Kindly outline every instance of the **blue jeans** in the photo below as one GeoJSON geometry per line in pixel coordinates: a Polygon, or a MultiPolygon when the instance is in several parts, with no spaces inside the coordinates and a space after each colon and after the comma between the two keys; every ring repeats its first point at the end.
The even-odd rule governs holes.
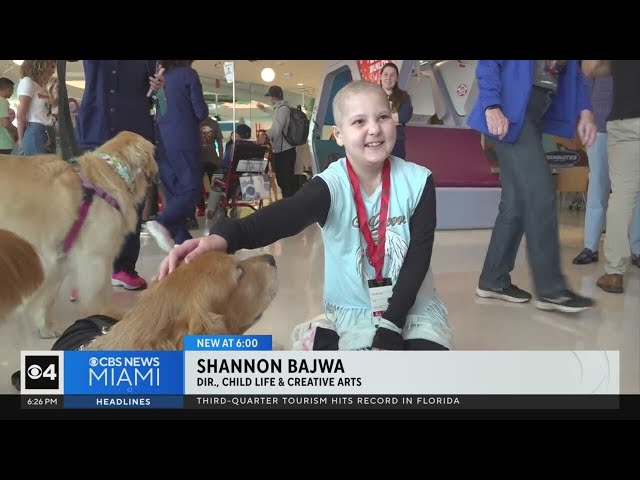
{"type": "Polygon", "coordinates": [[[29,156],[41,154],[54,154],[56,151],[56,140],[54,126],[46,126],[42,124],[34,122],[28,122],[22,140],[23,153],[25,156],[29,156]]]}
{"type": "MultiPolygon", "coordinates": [[[[607,133],[598,133],[595,143],[587,150],[589,161],[589,184],[586,205],[584,236],[584,247],[597,252],[605,222],[611,186],[607,150],[607,133]]],[[[631,250],[634,254],[640,254],[640,207],[636,204],[629,230],[629,239],[631,250]]]]}

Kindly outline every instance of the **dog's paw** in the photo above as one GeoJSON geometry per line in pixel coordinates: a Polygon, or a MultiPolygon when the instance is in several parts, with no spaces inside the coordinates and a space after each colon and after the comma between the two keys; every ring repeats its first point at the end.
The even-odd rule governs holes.
{"type": "Polygon", "coordinates": [[[45,326],[43,326],[38,328],[38,334],[41,339],[47,339],[56,338],[60,336],[62,332],[62,331],[54,328],[53,330],[52,328],[45,326]]]}

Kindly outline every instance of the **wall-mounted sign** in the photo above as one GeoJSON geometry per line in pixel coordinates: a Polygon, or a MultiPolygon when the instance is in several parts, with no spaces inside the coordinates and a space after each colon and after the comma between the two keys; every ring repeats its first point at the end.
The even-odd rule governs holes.
{"type": "Polygon", "coordinates": [[[357,63],[362,79],[368,81],[378,84],[379,76],[383,66],[387,63],[392,62],[392,60],[357,60],[357,63]]]}

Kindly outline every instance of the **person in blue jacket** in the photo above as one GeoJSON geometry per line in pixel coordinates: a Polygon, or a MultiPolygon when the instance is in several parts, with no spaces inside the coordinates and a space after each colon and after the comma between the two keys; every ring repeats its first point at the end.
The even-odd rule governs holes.
{"type": "Polygon", "coordinates": [[[160,176],[164,189],[165,205],[163,211],[153,221],[146,222],[146,228],[163,250],[168,251],[176,244],[180,244],[191,237],[187,227],[188,217],[192,215],[201,192],[204,171],[201,162],[200,124],[209,114],[198,73],[191,66],[194,60],[160,60],[159,63],[165,68],[164,79],[164,89],[161,94],[166,100],[166,111],[163,111],[162,101],[157,119],[160,134],[157,158],[160,176]]]}
{"type": "MultiPolygon", "coordinates": [[[[155,144],[154,125],[154,117],[152,113],[153,101],[147,96],[150,86],[156,91],[163,83],[162,77],[155,79],[156,67],[156,60],[83,60],[85,87],[76,122],[76,137],[80,148],[86,151],[98,148],[122,131],[133,131],[155,144]]],[[[141,212],[144,206],[144,201],[138,208],[138,224],[137,231],[127,236],[120,253],[114,262],[112,284],[133,290],[146,288],[147,284],[135,269],[140,249],[141,212]]],[[[75,288],[71,294],[72,301],[78,296],[75,288]]]]}
{"type": "Polygon", "coordinates": [[[520,303],[529,301],[532,295],[513,284],[510,277],[523,234],[526,234],[528,258],[538,299],[535,304],[539,309],[574,313],[593,306],[593,300],[579,295],[569,289],[561,268],[555,189],[542,141],[543,132],[573,139],[576,131],[584,145],[588,147],[594,142],[597,132],[587,85],[577,60],[479,60],[476,71],[479,95],[468,121],[468,125],[492,139],[499,162],[502,191],[498,214],[476,292],[478,296],[520,303]]]}

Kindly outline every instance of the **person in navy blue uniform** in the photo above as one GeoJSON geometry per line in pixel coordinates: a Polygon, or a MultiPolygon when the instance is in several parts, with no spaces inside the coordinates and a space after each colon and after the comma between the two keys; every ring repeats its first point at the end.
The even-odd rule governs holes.
{"type": "Polygon", "coordinates": [[[201,159],[200,124],[210,113],[205,101],[198,73],[191,66],[194,60],[160,60],[159,62],[165,69],[163,91],[159,92],[166,100],[166,107],[160,107],[157,117],[159,137],[157,158],[160,178],[164,188],[165,205],[163,211],[153,220],[146,223],[147,230],[154,238],[163,250],[169,251],[173,246],[191,238],[187,225],[187,218],[193,214],[195,205],[201,194],[203,175],[201,159]]]}
{"type": "MultiPolygon", "coordinates": [[[[162,79],[152,80],[156,72],[156,60],[84,60],[85,88],[76,123],[76,135],[79,146],[84,150],[92,150],[101,146],[120,132],[129,131],[139,134],[153,143],[157,143],[154,131],[153,100],[147,96],[150,86],[157,90],[162,84],[162,79]]],[[[133,290],[146,288],[147,283],[135,270],[140,248],[141,212],[145,204],[141,204],[138,209],[138,230],[126,238],[120,253],[114,262],[112,284],[133,290]]]]}

